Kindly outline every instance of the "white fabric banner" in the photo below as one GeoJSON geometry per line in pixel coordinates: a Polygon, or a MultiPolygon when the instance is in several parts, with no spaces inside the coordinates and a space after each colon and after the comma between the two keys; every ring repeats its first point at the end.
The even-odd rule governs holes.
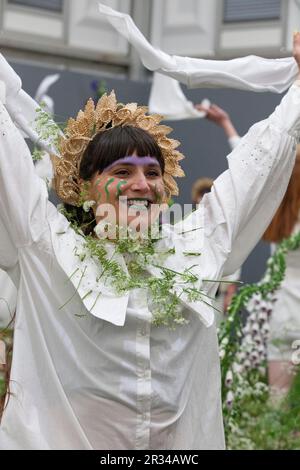
{"type": "MultiPolygon", "coordinates": [[[[178,81],[165,75],[155,72],[153,77],[153,81],[149,101],[149,113],[156,113],[164,115],[166,120],[171,120],[194,119],[206,117],[206,112],[197,110],[194,106],[193,102],[189,101],[183,92],[178,81]]],[[[204,99],[201,104],[208,109],[211,103],[208,99],[204,99]]]]}
{"type": "Polygon", "coordinates": [[[288,89],[295,80],[298,74],[298,67],[293,57],[277,59],[267,59],[252,55],[227,61],[192,58],[167,54],[151,45],[139,30],[129,15],[117,11],[100,3],[99,10],[103,18],[107,20],[121,35],[125,37],[138,52],[145,67],[153,71],[157,71],[175,79],[191,88],[204,87],[223,87],[260,92],[267,91],[281,93],[288,89]]]}

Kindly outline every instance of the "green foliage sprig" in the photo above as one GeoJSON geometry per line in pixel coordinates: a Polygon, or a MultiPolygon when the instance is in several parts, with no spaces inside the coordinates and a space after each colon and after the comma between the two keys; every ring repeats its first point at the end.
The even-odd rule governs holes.
{"type": "Polygon", "coordinates": [[[50,142],[53,146],[58,148],[62,133],[60,126],[54,121],[52,116],[45,110],[45,104],[41,102],[40,106],[36,110],[36,118],[34,124],[35,131],[38,135],[40,140],[46,142],[50,142]]]}

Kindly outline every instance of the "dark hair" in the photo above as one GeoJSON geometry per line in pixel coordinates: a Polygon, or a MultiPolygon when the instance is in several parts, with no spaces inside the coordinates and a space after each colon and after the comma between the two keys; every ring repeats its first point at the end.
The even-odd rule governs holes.
{"type": "Polygon", "coordinates": [[[135,150],[138,156],[149,156],[156,157],[161,167],[162,173],[164,173],[164,161],[160,147],[152,136],[146,130],[128,125],[114,127],[103,132],[98,133],[89,144],[84,153],[79,168],[80,177],[85,180],[89,180],[95,173],[103,171],[108,166],[121,158],[132,155],[135,150]]]}
{"type": "MultiPolygon", "coordinates": [[[[132,155],[135,151],[139,157],[150,156],[155,157],[159,163],[163,174],[164,173],[165,165],[161,149],[153,137],[146,131],[137,127],[128,125],[126,126],[117,126],[98,133],[89,144],[86,149],[81,160],[79,171],[80,178],[88,182],[97,172],[101,172],[110,165],[121,158],[132,155]]],[[[91,233],[96,225],[92,208],[89,213],[84,212],[83,207],[74,207],[67,204],[63,204],[67,213],[66,216],[80,226],[84,234],[87,235],[91,233]]]]}

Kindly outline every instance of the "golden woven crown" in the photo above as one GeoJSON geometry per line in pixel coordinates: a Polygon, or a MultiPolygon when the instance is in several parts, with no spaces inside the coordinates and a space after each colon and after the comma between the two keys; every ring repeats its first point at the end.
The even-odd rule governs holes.
{"type": "Polygon", "coordinates": [[[79,111],[76,119],[69,119],[65,132],[59,143],[60,157],[52,156],[54,175],[52,185],[60,199],[64,202],[78,207],[81,202],[81,187],[79,173],[81,159],[90,141],[100,132],[107,130],[107,126],[110,122],[112,127],[129,125],[143,129],[153,137],[161,149],[165,164],[164,183],[167,196],[178,195],[178,186],[173,177],[180,177],[185,175],[178,162],[185,157],[175,149],[180,145],[179,141],[166,137],[173,129],[160,123],[164,116],[157,114],[147,115],[148,107],[138,106],[135,102],[124,105],[117,102],[114,90],[109,95],[105,94],[99,99],[96,107],[93,100],[89,99],[84,110],[79,111]]]}

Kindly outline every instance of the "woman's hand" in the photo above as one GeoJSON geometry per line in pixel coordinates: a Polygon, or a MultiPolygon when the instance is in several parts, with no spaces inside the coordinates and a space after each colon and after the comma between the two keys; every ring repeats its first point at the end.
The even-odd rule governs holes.
{"type": "Polygon", "coordinates": [[[214,104],[213,104],[208,108],[204,107],[200,104],[197,105],[195,105],[195,108],[200,111],[205,111],[207,119],[211,120],[211,121],[220,126],[223,126],[224,122],[231,120],[227,112],[218,106],[214,104]]]}
{"type": "Polygon", "coordinates": [[[238,134],[232,122],[229,114],[224,110],[220,107],[214,104],[213,104],[208,108],[206,108],[201,105],[195,105],[195,108],[201,111],[206,111],[206,118],[221,127],[224,131],[227,137],[230,138],[238,136],[238,134]]]}
{"type": "Polygon", "coordinates": [[[293,55],[298,65],[299,71],[299,79],[300,77],[300,32],[296,32],[294,33],[293,50],[293,55]]]}

